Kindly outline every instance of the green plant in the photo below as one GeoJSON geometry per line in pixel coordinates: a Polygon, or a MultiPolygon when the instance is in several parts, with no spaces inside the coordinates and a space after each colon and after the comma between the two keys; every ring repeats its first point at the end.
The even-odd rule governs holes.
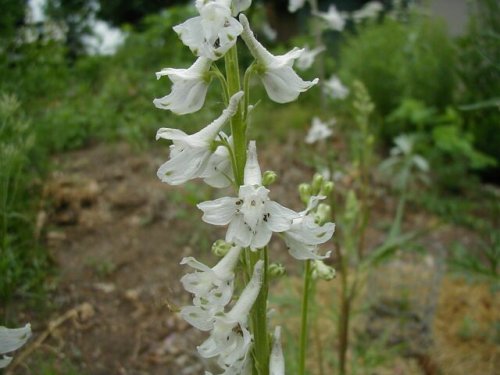
{"type": "Polygon", "coordinates": [[[3,93],[0,97],[0,276],[0,300],[5,303],[17,292],[28,292],[39,288],[46,272],[47,260],[46,254],[39,246],[34,234],[34,212],[36,200],[36,188],[33,184],[33,179],[37,174],[37,164],[34,156],[36,140],[31,130],[31,125],[21,110],[21,103],[13,96],[3,93]]]}
{"type": "MultiPolygon", "coordinates": [[[[443,23],[417,14],[412,14],[408,22],[404,23],[386,18],[382,23],[371,23],[362,28],[358,34],[349,36],[341,51],[341,74],[351,79],[359,79],[364,83],[377,108],[377,112],[382,116],[386,116],[395,110],[405,98],[412,98],[423,102],[427,107],[444,108],[452,103],[455,78],[453,69],[454,63],[454,53],[452,44],[447,35],[443,23]]],[[[380,133],[388,140],[399,134],[402,130],[388,131],[385,124],[380,133]]]]}

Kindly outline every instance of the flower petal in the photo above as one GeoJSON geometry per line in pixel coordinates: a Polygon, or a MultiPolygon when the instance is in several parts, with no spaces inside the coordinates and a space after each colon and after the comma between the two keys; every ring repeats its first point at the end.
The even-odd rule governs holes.
{"type": "Polygon", "coordinates": [[[197,205],[198,208],[203,211],[202,220],[209,224],[216,225],[226,225],[230,223],[236,213],[238,206],[236,203],[238,200],[238,198],[230,197],[223,197],[215,200],[203,202],[197,205]]]}

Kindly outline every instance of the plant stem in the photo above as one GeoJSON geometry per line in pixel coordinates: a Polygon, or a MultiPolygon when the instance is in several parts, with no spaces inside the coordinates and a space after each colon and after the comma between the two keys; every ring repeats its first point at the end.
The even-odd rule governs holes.
{"type": "Polygon", "coordinates": [[[301,330],[299,352],[299,368],[298,375],[305,375],[305,361],[307,345],[307,319],[308,311],[309,295],[311,280],[311,261],[307,259],[305,263],[304,276],[304,283],[302,300],[301,317],[301,330]]]}
{"type": "MultiPolygon", "coordinates": [[[[256,263],[261,259],[264,261],[264,269],[261,289],[252,309],[250,318],[251,324],[251,330],[254,338],[253,353],[254,360],[252,373],[255,375],[268,375],[269,371],[269,341],[267,325],[268,272],[268,249],[266,247],[258,251],[253,251],[248,248],[244,250],[247,263],[248,280],[250,279],[256,263]]],[[[247,141],[246,142],[245,104],[248,99],[244,98],[239,105],[238,110],[231,120],[231,134],[233,138],[233,147],[234,161],[233,170],[236,184],[238,187],[244,184],[244,170],[246,161],[247,141]]],[[[230,97],[241,90],[240,74],[238,60],[237,46],[235,44],[225,56],[226,80],[230,97]]],[[[246,88],[245,96],[248,95],[248,88],[246,88]]]]}
{"type": "Polygon", "coordinates": [[[404,211],[406,200],[406,187],[404,187],[401,194],[398,204],[395,217],[389,233],[388,239],[387,241],[389,242],[393,240],[400,234],[402,221],[404,215],[404,211]]]}
{"type": "Polygon", "coordinates": [[[268,267],[268,249],[267,246],[258,252],[253,252],[249,249],[252,268],[260,258],[264,261],[264,271],[261,289],[251,312],[251,316],[254,339],[254,374],[263,375],[268,375],[269,371],[269,356],[270,352],[268,331],[267,326],[267,310],[268,288],[268,275],[267,271],[268,267]]]}
{"type": "MultiPolygon", "coordinates": [[[[238,187],[239,186],[243,185],[243,177],[246,160],[246,128],[243,116],[243,103],[240,102],[238,110],[231,120],[231,133],[233,137],[234,151],[236,163],[236,170],[233,170],[238,187]]],[[[225,54],[225,61],[226,75],[229,94],[230,97],[241,90],[240,76],[238,58],[237,46],[236,44],[225,54]]]]}

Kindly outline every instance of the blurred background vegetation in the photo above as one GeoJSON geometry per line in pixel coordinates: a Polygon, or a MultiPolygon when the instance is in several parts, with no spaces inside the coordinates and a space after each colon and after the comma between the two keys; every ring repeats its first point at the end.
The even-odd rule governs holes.
{"type": "MultiPolygon", "coordinates": [[[[33,303],[43,300],[44,280],[51,267],[37,227],[37,217],[44,179],[51,168],[50,159],[54,154],[87,147],[99,142],[128,141],[137,151],[151,146],[157,127],[169,124],[188,130],[195,129],[197,123],[212,118],[218,103],[213,100],[206,105],[214,110],[183,118],[153,108],[152,98],[167,94],[167,80],[157,82],[153,73],[165,67],[187,67],[194,58],[171,29],[195,13],[184,1],[146,0],[47,0],[42,7],[33,7],[34,1],[0,0],[0,213],[0,305],[7,306],[12,298],[21,297],[33,303]],[[115,33],[116,44],[104,51],[99,38],[115,33]]],[[[425,157],[432,167],[432,186],[423,193],[410,194],[410,201],[425,207],[445,220],[475,230],[484,240],[476,250],[457,245],[449,260],[455,271],[498,281],[499,235],[499,203],[497,194],[484,186],[500,184],[500,6],[497,0],[472,0],[469,6],[469,19],[466,29],[458,36],[450,36],[443,21],[420,10],[409,11],[395,19],[383,13],[375,20],[358,25],[350,24],[342,35],[326,35],[330,47],[326,70],[339,75],[349,87],[356,79],[363,83],[375,106],[372,124],[377,139],[376,149],[381,158],[388,154],[394,138],[405,133],[415,134],[417,152],[425,157]]],[[[283,51],[293,45],[314,44],[313,38],[299,34],[308,24],[303,10],[293,14],[286,13],[287,1],[262,1],[250,16],[263,24],[267,17],[279,38],[266,44],[276,51],[283,51]]],[[[269,138],[282,139],[290,129],[304,130],[311,117],[317,114],[318,91],[303,95],[301,103],[278,107],[266,100],[261,104],[265,109],[256,114],[255,122],[271,115],[273,126],[255,134],[265,142],[269,138]]],[[[321,113],[335,114],[346,122],[353,121],[347,104],[328,105],[321,113]]],[[[337,1],[338,8],[345,10],[357,9],[365,1],[337,1]]],[[[15,319],[5,314],[3,324],[15,319]]],[[[385,2],[385,12],[391,11],[391,3],[385,2]]],[[[321,7],[326,8],[329,2],[323,0],[321,7]]]]}

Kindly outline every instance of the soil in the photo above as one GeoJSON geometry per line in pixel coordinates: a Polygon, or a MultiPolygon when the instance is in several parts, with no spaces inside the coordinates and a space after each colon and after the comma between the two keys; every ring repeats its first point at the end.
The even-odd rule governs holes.
{"type": "MultiPolygon", "coordinates": [[[[216,230],[200,221],[201,213],[193,207],[195,202],[210,197],[212,192],[200,184],[192,184],[186,187],[172,187],[162,183],[155,176],[156,168],[167,158],[164,150],[146,153],[133,151],[125,143],[111,146],[100,145],[56,157],[55,172],[46,184],[44,195],[45,205],[39,216],[38,231],[43,235],[58,272],[51,298],[52,311],[42,319],[32,312],[25,311],[24,316],[31,320],[34,333],[33,342],[44,332],[49,333],[43,341],[38,342],[24,363],[14,370],[14,374],[38,374],[37,361],[45,356],[53,357],[60,374],[68,373],[63,364],[70,362],[78,374],[101,375],[118,374],[122,375],[157,374],[185,375],[200,374],[211,366],[197,355],[196,348],[203,340],[204,335],[189,326],[174,313],[178,306],[189,303],[189,295],[182,289],[179,280],[185,270],[179,263],[184,256],[195,256],[202,260],[213,259],[208,250],[212,241],[223,235],[223,229],[216,230]]],[[[434,320],[434,349],[428,348],[433,360],[444,374],[493,375],[500,366],[500,351],[490,330],[499,319],[500,306],[487,286],[471,284],[445,276],[434,320]],[[465,334],[463,327],[468,318],[473,326],[465,334]]],[[[294,138],[280,146],[280,153],[272,152],[263,156],[263,165],[278,172],[280,180],[273,194],[295,209],[302,209],[295,195],[295,186],[312,175],[312,171],[297,161],[294,138]]],[[[424,373],[415,356],[399,356],[372,374],[413,374],[424,373]]],[[[452,240],[461,236],[467,241],[469,234],[458,228],[442,227],[426,240],[431,249],[448,246],[452,240]]],[[[338,282],[319,286],[319,300],[329,305],[336,304],[338,282]]],[[[278,258],[290,268],[291,283],[299,285],[294,266],[280,244],[272,243],[278,258]]],[[[330,319],[322,328],[323,344],[331,341],[334,346],[335,328],[330,319]]],[[[424,213],[415,212],[407,226],[435,220],[424,213]]],[[[392,206],[383,204],[375,221],[381,223],[392,206]]],[[[373,229],[367,242],[380,241],[380,230],[373,229]]],[[[293,327],[293,318],[283,325],[293,327]]]]}

